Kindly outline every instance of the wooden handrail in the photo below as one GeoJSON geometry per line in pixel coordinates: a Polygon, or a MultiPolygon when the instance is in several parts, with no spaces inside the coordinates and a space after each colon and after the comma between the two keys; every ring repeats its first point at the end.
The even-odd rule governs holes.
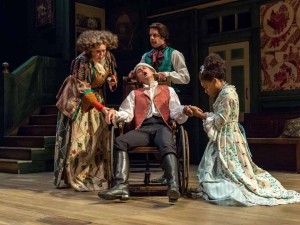
{"type": "Polygon", "coordinates": [[[9,64],[7,62],[3,62],[2,65],[3,68],[2,73],[4,74],[8,74],[9,72],[9,68],[8,70],[9,64]]]}
{"type": "Polygon", "coordinates": [[[0,80],[0,143],[2,146],[3,141],[4,131],[4,75],[7,74],[8,70],[8,63],[4,63],[2,64],[3,68],[0,80]]]}
{"type": "Polygon", "coordinates": [[[53,58],[41,56],[34,56],[10,73],[6,73],[1,78],[3,82],[1,90],[3,92],[3,102],[0,109],[3,110],[4,117],[2,126],[4,135],[13,134],[18,126],[22,124],[26,118],[39,109],[41,105],[45,105],[54,104],[56,101],[55,97],[60,86],[64,78],[68,75],[69,67],[69,62],[58,58],[53,58]]]}

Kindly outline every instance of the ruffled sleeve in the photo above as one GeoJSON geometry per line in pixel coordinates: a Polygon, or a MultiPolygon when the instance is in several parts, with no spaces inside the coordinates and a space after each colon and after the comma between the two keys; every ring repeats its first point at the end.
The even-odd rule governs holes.
{"type": "Polygon", "coordinates": [[[130,93],[125,99],[122,103],[119,108],[119,111],[116,112],[116,120],[119,121],[131,122],[132,121],[134,116],[135,102],[135,95],[134,91],[131,91],[130,93]]]}
{"type": "Polygon", "coordinates": [[[214,123],[215,121],[215,114],[210,112],[209,113],[205,113],[206,115],[206,119],[203,120],[203,125],[204,129],[208,136],[208,137],[211,141],[215,141],[218,133],[218,130],[214,123]]]}
{"type": "Polygon", "coordinates": [[[203,121],[204,130],[205,130],[210,140],[211,140],[215,141],[218,133],[224,126],[226,124],[233,121],[237,122],[238,120],[238,114],[234,113],[234,112],[239,110],[234,108],[238,107],[238,99],[235,93],[236,93],[234,87],[232,86],[228,86],[220,93],[215,103],[214,104],[214,112],[206,113],[207,118],[203,121]]]}
{"type": "Polygon", "coordinates": [[[81,101],[81,111],[86,112],[93,108],[93,103],[98,100],[97,99],[91,86],[92,78],[91,69],[91,65],[89,61],[85,56],[86,55],[82,54],[77,58],[75,59],[72,70],[73,74],[77,79],[75,80],[77,80],[76,84],[79,95],[79,97],[81,101]]]}
{"type": "Polygon", "coordinates": [[[188,117],[188,116],[183,113],[184,106],[182,105],[181,104],[177,94],[176,93],[172,87],[169,87],[170,93],[169,110],[170,108],[170,117],[175,120],[178,124],[182,124],[187,121],[188,117]]]}

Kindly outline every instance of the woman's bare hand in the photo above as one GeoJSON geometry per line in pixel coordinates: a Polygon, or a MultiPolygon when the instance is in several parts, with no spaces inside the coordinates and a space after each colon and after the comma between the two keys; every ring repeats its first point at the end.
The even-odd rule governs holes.
{"type": "Polygon", "coordinates": [[[108,107],[104,107],[101,112],[103,112],[106,116],[107,114],[110,109],[108,107]]]}
{"type": "Polygon", "coordinates": [[[106,115],[105,119],[107,124],[111,124],[113,120],[114,121],[115,121],[116,113],[117,112],[113,109],[109,109],[109,110],[106,115]]]}
{"type": "Polygon", "coordinates": [[[205,118],[205,114],[202,109],[199,108],[195,106],[191,106],[191,104],[189,107],[193,113],[193,117],[194,116],[204,119],[205,118]]]}

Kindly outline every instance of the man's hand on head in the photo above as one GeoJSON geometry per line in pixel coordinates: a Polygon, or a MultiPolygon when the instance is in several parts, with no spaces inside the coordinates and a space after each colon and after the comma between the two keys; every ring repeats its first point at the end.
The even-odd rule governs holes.
{"type": "Polygon", "coordinates": [[[167,77],[165,73],[163,72],[159,72],[157,73],[158,81],[164,82],[162,81],[166,81],[167,77]]]}
{"type": "Polygon", "coordinates": [[[129,72],[128,77],[131,78],[136,78],[136,75],[133,70],[129,72]]]}

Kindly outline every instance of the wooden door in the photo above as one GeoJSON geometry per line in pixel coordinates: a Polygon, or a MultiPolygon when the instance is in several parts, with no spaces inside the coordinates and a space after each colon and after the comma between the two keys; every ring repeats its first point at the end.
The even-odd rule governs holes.
{"type": "MultiPolygon", "coordinates": [[[[226,63],[226,81],[231,84],[235,86],[239,97],[240,105],[240,121],[243,121],[245,111],[246,112],[250,112],[250,90],[249,67],[249,42],[238,42],[240,43],[225,44],[227,45],[209,46],[209,53],[216,53],[220,55],[224,59],[226,63]]],[[[210,106],[213,102],[213,99],[210,99],[210,106]]]]}

